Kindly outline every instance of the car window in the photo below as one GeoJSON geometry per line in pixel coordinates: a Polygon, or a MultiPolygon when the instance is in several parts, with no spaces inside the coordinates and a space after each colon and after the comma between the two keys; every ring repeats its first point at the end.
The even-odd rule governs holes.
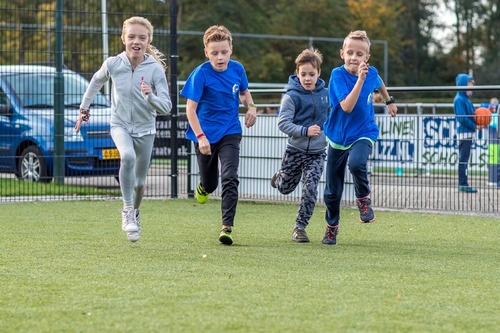
{"type": "MultiPolygon", "coordinates": [[[[16,93],[21,103],[24,107],[43,108],[49,108],[54,106],[54,82],[55,76],[50,73],[16,73],[5,77],[16,93]]],[[[64,74],[64,102],[65,106],[77,107],[80,103],[84,93],[89,83],[84,78],[77,74],[64,74]]],[[[94,99],[93,103],[101,105],[108,106],[109,103],[104,95],[99,93],[94,99]]]]}
{"type": "Polygon", "coordinates": [[[4,89],[0,88],[0,115],[7,115],[8,113],[8,106],[9,102],[8,98],[6,94],[3,90],[4,89]]]}

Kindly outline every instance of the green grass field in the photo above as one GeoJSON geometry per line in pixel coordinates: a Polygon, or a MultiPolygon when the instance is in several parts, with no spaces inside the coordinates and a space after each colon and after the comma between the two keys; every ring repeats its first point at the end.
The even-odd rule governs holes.
{"type": "Polygon", "coordinates": [[[343,209],[339,245],[330,248],[321,244],[324,228],[324,207],[318,206],[308,229],[312,243],[296,244],[290,240],[297,206],[243,202],[239,204],[233,246],[219,245],[217,238],[220,225],[220,201],[210,201],[205,205],[195,204],[192,198],[163,201],[145,200],[141,212],[144,237],[137,243],[129,243],[120,228],[119,201],[43,202],[0,205],[2,224],[0,247],[0,332],[441,332],[495,332],[500,326],[499,304],[500,284],[500,218],[377,211],[377,223],[359,225],[357,210],[343,209]]]}
{"type": "Polygon", "coordinates": [[[27,196],[41,196],[40,200],[52,196],[63,195],[69,198],[74,195],[85,195],[90,196],[95,195],[112,197],[110,196],[120,197],[121,193],[118,187],[116,189],[102,188],[97,188],[89,186],[60,185],[55,182],[46,183],[40,182],[30,182],[14,179],[4,179],[0,178],[0,195],[4,197],[27,196]]]}

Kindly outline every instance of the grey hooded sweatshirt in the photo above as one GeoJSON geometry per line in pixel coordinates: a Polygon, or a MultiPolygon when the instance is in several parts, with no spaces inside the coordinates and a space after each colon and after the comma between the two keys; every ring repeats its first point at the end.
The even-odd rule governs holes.
{"type": "Polygon", "coordinates": [[[167,81],[163,67],[150,55],[146,53],[145,60],[133,69],[124,51],[116,56],[110,57],[105,60],[101,67],[94,75],[84,95],[80,108],[89,109],[93,99],[97,93],[110,78],[112,80],[111,103],[111,116],[110,123],[111,127],[119,126],[124,128],[134,136],[141,136],[156,133],[156,124],[155,119],[157,114],[167,115],[171,110],[172,106],[167,81]],[[152,87],[152,93],[147,96],[142,94],[139,87],[142,80],[152,87]]]}
{"type": "Polygon", "coordinates": [[[287,146],[295,148],[305,153],[315,154],[324,152],[326,147],[326,137],[323,130],[323,127],[329,113],[330,105],[328,98],[328,92],[325,86],[325,81],[318,77],[315,89],[311,91],[304,89],[296,75],[291,75],[285,88],[287,91],[281,101],[278,126],[281,131],[289,136],[287,146]],[[319,136],[315,137],[307,137],[308,126],[317,125],[321,127],[321,132],[319,136]]]}

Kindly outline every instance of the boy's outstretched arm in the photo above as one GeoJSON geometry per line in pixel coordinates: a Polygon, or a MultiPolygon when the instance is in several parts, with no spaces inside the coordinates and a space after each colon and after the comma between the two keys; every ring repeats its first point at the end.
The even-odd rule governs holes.
{"type": "Polygon", "coordinates": [[[253,101],[253,99],[249,90],[248,89],[240,93],[240,100],[244,106],[248,108],[247,112],[245,114],[245,125],[247,128],[251,127],[256,123],[256,119],[257,115],[256,113],[257,109],[253,101]]]}
{"type": "MultiPolygon", "coordinates": [[[[386,87],[384,83],[383,83],[381,87],[379,88],[379,92],[380,92],[384,100],[385,101],[389,100],[391,96],[390,96],[386,87]]],[[[391,116],[391,117],[395,117],[397,114],[398,109],[395,103],[392,103],[387,105],[387,108],[391,116]]]]}

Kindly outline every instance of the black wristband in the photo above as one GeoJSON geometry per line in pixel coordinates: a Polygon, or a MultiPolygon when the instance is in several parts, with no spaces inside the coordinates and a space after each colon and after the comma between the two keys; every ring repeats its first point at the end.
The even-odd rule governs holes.
{"type": "Polygon", "coordinates": [[[394,104],[396,102],[394,97],[392,96],[390,96],[389,99],[385,100],[384,101],[386,105],[394,104]]]}

